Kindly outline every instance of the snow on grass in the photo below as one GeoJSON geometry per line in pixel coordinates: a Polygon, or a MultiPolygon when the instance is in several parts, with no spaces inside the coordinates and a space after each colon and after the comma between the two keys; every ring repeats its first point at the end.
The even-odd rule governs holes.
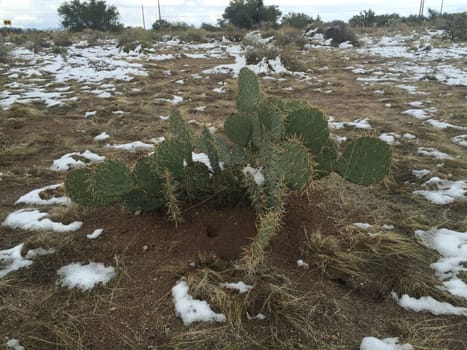
{"type": "Polygon", "coordinates": [[[98,135],[94,137],[94,141],[98,142],[101,141],[107,140],[110,136],[107,132],[103,132],[98,135]]]}
{"type": "Polygon", "coordinates": [[[161,143],[165,141],[167,139],[163,136],[155,138],[152,138],[148,141],[156,145],[161,143]]]}
{"type": "Polygon", "coordinates": [[[86,111],[84,117],[87,118],[93,116],[95,116],[97,112],[98,111],[88,111],[87,113],[86,111]]]}
{"type": "Polygon", "coordinates": [[[413,192],[414,194],[423,196],[429,201],[435,204],[440,205],[445,205],[454,202],[454,201],[464,199],[467,191],[467,181],[455,181],[443,180],[438,177],[434,177],[427,181],[423,185],[424,187],[435,188],[432,190],[418,190],[413,192]]]}
{"type": "Polygon", "coordinates": [[[384,133],[379,136],[379,139],[385,142],[390,145],[394,145],[397,144],[396,138],[400,138],[400,135],[396,133],[384,133]]]}
{"type": "Polygon", "coordinates": [[[445,153],[441,152],[435,148],[418,147],[417,154],[421,154],[421,155],[433,157],[437,159],[453,159],[453,157],[445,153]]]}
{"type": "Polygon", "coordinates": [[[85,236],[89,239],[95,239],[99,237],[103,232],[103,229],[96,229],[96,230],[91,233],[92,234],[88,234],[85,236]]]}
{"type": "Polygon", "coordinates": [[[334,117],[330,116],[328,118],[328,124],[330,128],[335,129],[340,129],[346,127],[351,127],[359,129],[371,129],[371,126],[368,121],[368,118],[360,119],[350,122],[335,122],[335,121],[334,117]]]}
{"type": "Polygon", "coordinates": [[[209,322],[213,321],[220,322],[225,322],[226,320],[225,315],[221,313],[215,313],[207,302],[203,300],[194,299],[189,293],[189,288],[186,282],[182,280],[178,282],[172,289],[172,295],[175,306],[175,314],[182,319],[184,325],[190,325],[191,323],[200,321],[209,322]]]}
{"type": "Polygon", "coordinates": [[[106,284],[117,275],[116,274],[114,267],[106,267],[101,263],[90,262],[89,264],[73,263],[62,267],[58,270],[59,280],[57,280],[57,284],[69,288],[69,289],[78,288],[84,291],[90,290],[100,283],[106,284]]]}
{"type": "Polygon", "coordinates": [[[402,114],[405,114],[416,118],[420,120],[425,120],[430,118],[430,115],[425,111],[421,109],[410,109],[402,112],[402,114]]]}
{"type": "Polygon", "coordinates": [[[409,344],[399,344],[399,338],[390,338],[380,339],[373,337],[365,337],[362,341],[360,346],[360,350],[414,350],[413,346],[409,344]]]}
{"type": "Polygon", "coordinates": [[[182,96],[174,95],[173,95],[172,99],[160,98],[155,99],[156,102],[165,102],[169,103],[173,105],[177,105],[183,102],[183,100],[184,100],[182,96]]]}
{"type": "Polygon", "coordinates": [[[28,266],[32,264],[32,261],[24,258],[21,254],[21,251],[24,244],[22,243],[10,249],[0,250],[0,278],[2,278],[9,273],[20,269],[28,266]]]}
{"type": "Polygon", "coordinates": [[[227,283],[222,283],[219,285],[223,288],[233,289],[238,291],[239,294],[242,294],[247,292],[253,288],[253,286],[245,284],[243,281],[240,281],[235,283],[231,283],[225,282],[227,283]]]}
{"type": "Polygon", "coordinates": [[[417,138],[416,136],[410,133],[404,133],[402,137],[407,140],[412,140],[417,138]]]}
{"type": "Polygon", "coordinates": [[[265,178],[261,171],[261,167],[260,169],[254,168],[248,165],[243,169],[243,173],[246,174],[250,174],[253,178],[255,182],[258,186],[263,186],[265,182],[265,178]]]}
{"type": "Polygon", "coordinates": [[[458,145],[465,147],[467,147],[467,135],[459,135],[457,136],[453,137],[452,136],[451,141],[458,145]]]}
{"type": "Polygon", "coordinates": [[[451,128],[459,130],[463,130],[466,129],[465,127],[457,126],[444,121],[441,121],[433,119],[430,119],[426,120],[426,124],[427,123],[434,127],[438,129],[444,129],[451,128]]]}
{"type": "Polygon", "coordinates": [[[139,141],[123,144],[109,144],[105,145],[105,148],[113,149],[118,150],[122,150],[131,152],[150,151],[154,150],[155,147],[154,144],[150,144],[139,141]]]}
{"type": "Polygon", "coordinates": [[[418,230],[415,233],[422,241],[425,245],[437,251],[442,257],[430,266],[434,269],[436,275],[442,282],[444,289],[453,295],[460,296],[467,299],[467,283],[460,278],[459,274],[467,272],[467,232],[459,232],[443,228],[433,228],[428,231],[418,230]]]}
{"type": "Polygon", "coordinates": [[[83,151],[85,152],[79,153],[80,152],[67,153],[57,160],[54,160],[53,164],[49,169],[56,171],[66,171],[73,168],[81,168],[85,167],[89,163],[97,163],[101,162],[105,160],[105,156],[100,156],[88,150],[83,151]],[[87,160],[87,163],[80,159],[78,158],[83,158],[87,160]]]}
{"type": "Polygon", "coordinates": [[[296,263],[298,267],[302,267],[306,269],[310,268],[309,267],[309,264],[305,262],[301,259],[298,259],[296,263]]]}
{"type": "Polygon", "coordinates": [[[418,178],[422,178],[431,173],[430,172],[430,171],[426,169],[421,169],[423,170],[412,170],[412,174],[416,177],[418,178]]]}
{"type": "Polygon", "coordinates": [[[372,224],[366,223],[353,223],[353,225],[359,228],[367,230],[368,229],[374,226],[370,225],[372,224]]]}
{"type": "Polygon", "coordinates": [[[413,102],[409,102],[408,105],[410,105],[412,107],[418,108],[423,107],[424,103],[425,102],[419,101],[411,101],[413,102]]]}
{"type": "Polygon", "coordinates": [[[467,308],[453,306],[452,304],[445,302],[441,302],[429,296],[426,296],[418,298],[411,297],[406,294],[402,295],[400,299],[398,298],[397,294],[393,292],[392,295],[393,297],[400,306],[405,309],[417,312],[428,312],[434,315],[450,315],[467,316],[467,308]]]}
{"type": "Polygon", "coordinates": [[[82,226],[82,222],[76,221],[69,224],[66,224],[55,222],[47,218],[45,218],[48,214],[35,209],[22,209],[9,214],[3,222],[2,225],[20,229],[38,231],[44,231],[67,232],[79,230],[82,226]]]}
{"type": "Polygon", "coordinates": [[[20,344],[19,340],[15,339],[8,339],[6,343],[6,346],[11,349],[16,350],[25,350],[25,348],[20,344]]]}
{"type": "Polygon", "coordinates": [[[32,191],[20,197],[15,203],[16,204],[42,205],[53,205],[57,204],[62,205],[67,205],[71,203],[70,199],[67,197],[53,197],[46,199],[41,198],[40,194],[45,191],[51,190],[55,190],[64,184],[57,184],[48,186],[38,189],[32,191]]]}

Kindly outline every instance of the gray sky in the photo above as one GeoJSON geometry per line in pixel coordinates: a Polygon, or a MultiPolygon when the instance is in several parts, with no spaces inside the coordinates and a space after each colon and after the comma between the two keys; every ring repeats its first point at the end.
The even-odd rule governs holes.
{"type": "MultiPolygon", "coordinates": [[[[418,14],[420,0],[375,0],[371,1],[363,0],[356,1],[348,0],[326,0],[322,1],[304,0],[264,0],[265,5],[278,5],[283,14],[290,12],[302,12],[315,17],[319,14],[323,20],[339,19],[346,20],[363,10],[371,8],[378,14],[391,13],[396,12],[402,15],[418,14]]],[[[61,0],[0,0],[0,20],[8,19],[12,21],[13,26],[27,28],[54,29],[60,27],[60,21],[56,9],[65,1],[61,0]]],[[[162,17],[169,21],[182,21],[192,24],[198,25],[204,22],[215,24],[229,4],[229,0],[160,0],[162,17]]],[[[145,10],[146,28],[150,27],[157,17],[157,0],[107,0],[106,4],[117,6],[124,26],[142,26],[142,14],[141,5],[144,5],[145,10]]],[[[444,0],[444,12],[459,12],[467,10],[467,0],[444,0]]],[[[425,14],[429,7],[439,11],[441,7],[442,0],[425,0],[425,14]]]]}

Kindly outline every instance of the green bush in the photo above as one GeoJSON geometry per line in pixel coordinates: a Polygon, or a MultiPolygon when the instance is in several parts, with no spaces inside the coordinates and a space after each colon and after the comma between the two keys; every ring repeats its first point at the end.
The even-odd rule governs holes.
{"type": "Polygon", "coordinates": [[[278,19],[281,15],[281,12],[277,6],[265,6],[262,0],[231,0],[228,6],[226,7],[222,16],[221,24],[225,24],[229,23],[241,28],[251,28],[256,27],[263,23],[276,24],[278,19]]]}
{"type": "Polygon", "coordinates": [[[344,42],[351,42],[353,46],[359,47],[359,43],[355,34],[351,29],[349,25],[341,21],[333,21],[330,26],[324,32],[324,39],[332,39],[332,44],[336,46],[344,42]]]}
{"type": "Polygon", "coordinates": [[[467,12],[462,13],[445,15],[441,16],[446,23],[443,27],[446,31],[448,35],[451,40],[462,41],[467,41],[467,12]]]}
{"type": "Polygon", "coordinates": [[[6,63],[9,61],[9,57],[10,47],[6,45],[5,44],[3,41],[0,41],[0,63],[6,63]]]}
{"type": "Polygon", "coordinates": [[[300,13],[292,12],[285,15],[281,18],[281,25],[283,26],[287,26],[302,29],[306,28],[314,22],[314,18],[303,13],[300,13]]]}

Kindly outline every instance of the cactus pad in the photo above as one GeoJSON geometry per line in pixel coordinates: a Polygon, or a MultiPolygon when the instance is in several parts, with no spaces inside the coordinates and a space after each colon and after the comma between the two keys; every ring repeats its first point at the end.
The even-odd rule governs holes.
{"type": "Polygon", "coordinates": [[[244,146],[248,144],[252,136],[252,128],[253,130],[251,119],[248,115],[244,114],[238,114],[236,115],[232,115],[225,121],[224,126],[224,131],[230,140],[236,144],[244,146]]]}
{"type": "Polygon", "coordinates": [[[370,137],[363,137],[354,141],[347,146],[337,163],[336,170],[342,177],[354,183],[364,185],[370,185],[382,181],[389,171],[391,160],[391,149],[386,143],[378,139],[370,137]]]}
{"type": "Polygon", "coordinates": [[[186,153],[185,144],[176,138],[172,138],[166,141],[165,141],[158,145],[154,153],[151,157],[151,170],[155,173],[161,178],[165,172],[165,170],[169,170],[173,177],[177,179],[181,178],[183,175],[184,164],[186,153]]]}
{"type": "Polygon", "coordinates": [[[238,88],[237,107],[238,111],[243,112],[254,112],[256,109],[260,98],[259,89],[259,84],[256,76],[254,72],[249,69],[245,67],[240,70],[238,81],[238,88]]]}
{"type": "Polygon", "coordinates": [[[281,145],[279,169],[282,178],[289,189],[294,190],[303,191],[308,187],[312,180],[313,171],[312,170],[312,161],[308,150],[298,139],[289,139],[281,145]]]}
{"type": "Polygon", "coordinates": [[[192,132],[188,125],[184,120],[181,115],[179,111],[173,110],[170,115],[169,124],[169,131],[179,142],[183,144],[184,152],[184,158],[187,163],[192,163],[192,151],[193,137],[192,132]]]}
{"type": "Polygon", "coordinates": [[[92,174],[92,170],[88,168],[82,168],[80,169],[71,170],[67,175],[65,179],[65,191],[67,196],[74,202],[80,205],[93,207],[100,205],[95,200],[93,194],[91,181],[93,181],[92,174]]]}
{"type": "Polygon", "coordinates": [[[210,190],[210,175],[208,167],[204,164],[199,162],[193,162],[192,164],[187,166],[184,170],[184,176],[183,181],[181,185],[190,200],[196,200],[200,201],[205,199],[209,196],[210,190]]]}
{"type": "Polygon", "coordinates": [[[119,197],[131,191],[134,187],[134,182],[129,170],[125,164],[120,161],[114,160],[107,160],[97,166],[94,173],[95,179],[95,190],[98,195],[104,197],[119,197]]]}

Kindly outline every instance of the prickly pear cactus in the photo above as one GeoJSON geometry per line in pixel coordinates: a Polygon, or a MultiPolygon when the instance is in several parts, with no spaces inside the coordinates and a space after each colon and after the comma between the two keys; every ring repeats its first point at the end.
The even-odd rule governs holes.
{"type": "Polygon", "coordinates": [[[199,143],[202,151],[208,155],[209,161],[212,167],[214,172],[218,172],[221,170],[219,164],[218,144],[216,142],[213,136],[207,128],[203,128],[199,143]]]}
{"type": "Polygon", "coordinates": [[[228,138],[234,143],[242,146],[246,146],[250,142],[252,135],[253,127],[251,117],[245,114],[235,114],[237,115],[232,115],[225,121],[224,126],[224,131],[228,138]]]}
{"type": "Polygon", "coordinates": [[[186,194],[189,200],[203,200],[209,197],[211,189],[210,182],[210,173],[208,168],[205,164],[198,162],[194,162],[191,164],[186,166],[184,170],[184,175],[183,180],[181,184],[181,188],[186,194]]]}
{"type": "Polygon", "coordinates": [[[80,205],[87,206],[91,207],[98,206],[94,199],[92,187],[92,170],[88,168],[83,168],[70,171],[67,175],[65,179],[65,191],[68,197],[74,202],[80,205]]]}
{"type": "Polygon", "coordinates": [[[257,78],[254,72],[249,69],[245,67],[240,70],[238,78],[238,88],[237,107],[238,111],[243,112],[255,112],[260,99],[259,84],[257,78]]]}
{"type": "Polygon", "coordinates": [[[296,191],[303,191],[307,189],[312,181],[313,175],[312,165],[313,163],[308,149],[297,139],[289,139],[280,146],[280,162],[278,167],[282,178],[289,189],[296,191]]]}
{"type": "MultiPolygon", "coordinates": [[[[171,174],[176,180],[183,176],[184,164],[186,153],[186,144],[177,138],[172,138],[165,141],[158,145],[154,153],[151,157],[151,170],[155,173],[162,177],[166,170],[169,170],[171,174]]],[[[190,156],[191,158],[191,151],[190,156]]]]}
{"type": "Polygon", "coordinates": [[[107,160],[96,167],[94,172],[95,182],[95,190],[99,196],[106,197],[119,197],[131,191],[134,187],[134,181],[127,166],[119,160],[107,160]]]}
{"type": "Polygon", "coordinates": [[[349,181],[362,185],[369,185],[377,183],[383,180],[386,175],[388,174],[391,162],[391,149],[386,143],[378,139],[370,137],[363,137],[354,141],[347,146],[344,151],[336,166],[336,172],[349,181]]]}
{"type": "Polygon", "coordinates": [[[192,153],[193,135],[191,130],[187,123],[183,119],[179,111],[173,110],[170,115],[169,124],[169,130],[173,137],[177,139],[183,145],[184,155],[184,160],[188,163],[192,163],[192,153]]]}

